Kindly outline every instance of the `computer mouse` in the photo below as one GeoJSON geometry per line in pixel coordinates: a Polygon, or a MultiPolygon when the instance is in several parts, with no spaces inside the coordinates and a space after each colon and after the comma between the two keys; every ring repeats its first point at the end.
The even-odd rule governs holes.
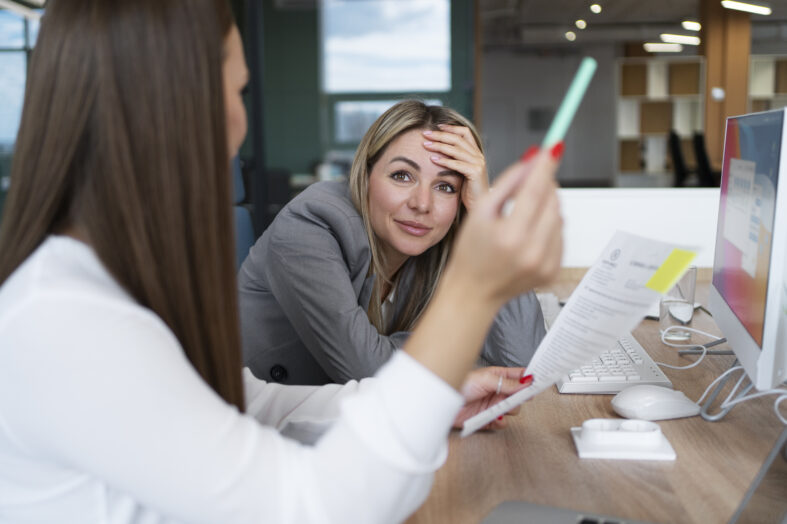
{"type": "Polygon", "coordinates": [[[660,386],[644,384],[631,386],[619,392],[612,400],[612,406],[615,412],[623,417],[635,419],[650,420],[662,420],[694,416],[699,414],[701,407],[679,391],[660,386]]]}

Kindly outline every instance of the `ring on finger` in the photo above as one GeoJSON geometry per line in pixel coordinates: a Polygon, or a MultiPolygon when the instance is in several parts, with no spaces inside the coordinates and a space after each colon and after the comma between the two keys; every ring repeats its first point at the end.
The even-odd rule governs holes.
{"type": "Polygon", "coordinates": [[[500,376],[498,382],[496,390],[496,395],[500,394],[502,387],[503,382],[503,378],[504,377],[500,376]]]}

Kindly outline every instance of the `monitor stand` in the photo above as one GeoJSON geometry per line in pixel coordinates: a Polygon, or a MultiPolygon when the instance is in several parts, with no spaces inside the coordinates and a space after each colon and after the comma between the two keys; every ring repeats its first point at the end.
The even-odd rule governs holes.
{"type": "MultiPolygon", "coordinates": [[[[723,418],[735,405],[723,408],[716,413],[711,414],[710,409],[718,396],[730,380],[734,378],[735,373],[731,373],[722,379],[716,385],[705,402],[701,406],[700,414],[702,418],[708,421],[717,421],[723,418]]],[[[737,379],[737,383],[733,387],[737,392],[733,400],[740,398],[751,391],[754,385],[748,378],[747,374],[745,372],[737,379]],[[744,380],[749,382],[747,385],[738,391],[744,380]]],[[[731,368],[738,366],[739,362],[736,358],[730,367],[731,368]]]]}
{"type": "MultiPolygon", "coordinates": [[[[721,338],[704,345],[706,356],[717,355],[732,355],[734,354],[732,350],[710,350],[709,348],[728,342],[726,338],[721,338]]],[[[690,349],[683,349],[678,351],[679,356],[703,354],[703,350],[698,348],[704,347],[701,345],[697,345],[690,349]]]]}

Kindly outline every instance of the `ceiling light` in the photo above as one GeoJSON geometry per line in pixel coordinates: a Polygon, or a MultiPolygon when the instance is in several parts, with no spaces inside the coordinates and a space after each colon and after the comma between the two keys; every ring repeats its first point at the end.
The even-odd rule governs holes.
{"type": "Polygon", "coordinates": [[[599,14],[602,10],[602,8],[600,4],[595,3],[590,6],[590,10],[595,14],[599,14]]]}
{"type": "Polygon", "coordinates": [[[668,34],[665,33],[660,35],[661,41],[668,43],[673,43],[689,45],[699,45],[701,41],[699,37],[695,36],[688,35],[668,34]]]}
{"type": "Polygon", "coordinates": [[[761,2],[756,3],[731,0],[722,0],[721,2],[722,6],[728,9],[738,10],[763,15],[770,15],[772,11],[768,5],[761,2]]]}
{"type": "Polygon", "coordinates": [[[37,20],[41,18],[41,13],[22,5],[17,3],[10,0],[0,0],[0,8],[4,8],[10,11],[29,19],[33,19],[37,20]]]}
{"type": "Polygon", "coordinates": [[[643,47],[645,51],[653,53],[662,52],[680,52],[684,49],[681,44],[673,43],[663,43],[659,42],[657,43],[644,43],[643,47]]]}
{"type": "Polygon", "coordinates": [[[694,31],[700,31],[701,29],[701,25],[699,22],[686,20],[687,21],[682,21],[682,26],[685,30],[694,31]]]}
{"type": "Polygon", "coordinates": [[[567,31],[565,34],[565,38],[569,41],[573,41],[576,40],[576,34],[572,31],[567,31]]]}
{"type": "Polygon", "coordinates": [[[585,29],[587,26],[587,24],[585,20],[579,19],[575,22],[576,27],[580,29],[585,29]]]}

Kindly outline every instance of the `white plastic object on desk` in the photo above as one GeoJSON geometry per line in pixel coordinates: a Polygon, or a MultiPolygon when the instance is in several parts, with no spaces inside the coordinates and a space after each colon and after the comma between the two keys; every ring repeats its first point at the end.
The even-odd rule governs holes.
{"type": "Polygon", "coordinates": [[[663,434],[658,424],[646,420],[605,419],[600,418],[586,420],[581,427],[571,427],[571,433],[580,458],[624,459],[635,460],[676,460],[676,454],[669,442],[663,434]]]}

